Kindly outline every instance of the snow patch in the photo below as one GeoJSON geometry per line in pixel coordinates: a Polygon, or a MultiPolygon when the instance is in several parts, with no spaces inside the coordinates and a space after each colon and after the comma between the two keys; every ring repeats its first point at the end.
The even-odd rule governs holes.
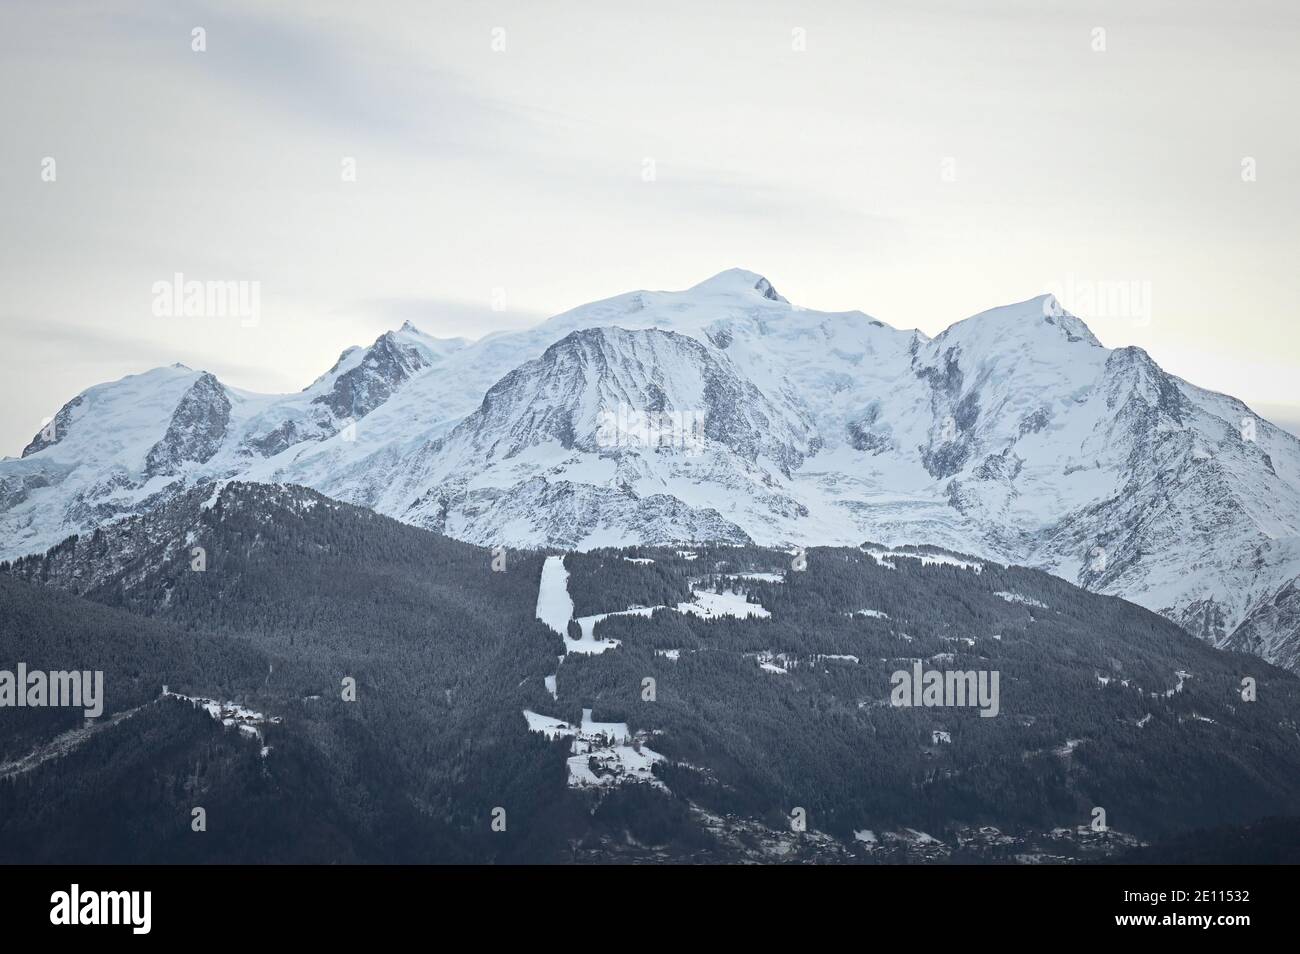
{"type": "Polygon", "coordinates": [[[192,706],[203,708],[215,720],[228,727],[237,726],[241,734],[262,741],[262,727],[268,724],[281,724],[282,717],[268,717],[262,713],[232,702],[226,702],[204,697],[193,697],[171,691],[164,685],[162,693],[163,698],[173,698],[189,702],[192,706]]]}
{"type": "Polygon", "coordinates": [[[897,569],[896,560],[901,558],[906,559],[919,560],[924,567],[944,565],[973,570],[976,574],[982,572],[983,563],[963,559],[946,553],[926,552],[916,552],[865,546],[861,548],[863,552],[874,559],[878,565],[890,569],[897,569]]]}
{"type": "Polygon", "coordinates": [[[632,736],[626,723],[593,721],[591,709],[584,709],[580,727],[575,727],[569,723],[528,710],[523,711],[530,731],[539,732],[551,740],[572,736],[571,755],[567,758],[568,784],[570,788],[605,788],[627,783],[647,783],[659,788],[667,788],[652,773],[652,764],[665,758],[642,743],[641,736],[632,736]]]}
{"type": "Polygon", "coordinates": [[[998,591],[993,594],[1003,600],[1010,603],[1045,609],[1050,608],[1045,604],[1038,600],[1008,591],[998,591]]]}
{"type": "Polygon", "coordinates": [[[536,610],[536,617],[556,632],[567,639],[569,621],[572,617],[574,607],[572,600],[567,591],[568,572],[564,565],[563,556],[548,556],[544,563],[541,575],[536,610]]]}
{"type": "Polygon", "coordinates": [[[776,583],[785,583],[785,575],[782,573],[768,572],[744,572],[733,574],[724,574],[728,576],[732,576],[744,579],[776,583]]]}
{"type": "Polygon", "coordinates": [[[713,619],[728,616],[739,618],[768,618],[772,614],[759,604],[749,602],[745,594],[732,591],[714,592],[705,590],[693,589],[694,601],[687,603],[679,603],[676,608],[678,612],[699,616],[708,619],[713,619]]]}

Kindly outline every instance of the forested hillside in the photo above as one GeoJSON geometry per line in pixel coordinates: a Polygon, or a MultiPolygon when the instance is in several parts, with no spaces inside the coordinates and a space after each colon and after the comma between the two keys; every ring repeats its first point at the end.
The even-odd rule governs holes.
{"type": "Polygon", "coordinates": [[[603,550],[567,561],[575,604],[609,609],[602,582],[606,573],[618,582],[618,599],[652,606],[675,577],[700,589],[736,590],[771,614],[765,618],[710,618],[667,610],[602,619],[594,635],[619,640],[618,650],[566,659],[558,715],[574,718],[582,706],[656,734],[655,746],[670,760],[662,775],[670,789],[716,811],[763,814],[774,823],[793,806],[804,806],[819,827],[846,838],[861,828],[917,827],[932,833],[958,825],[1045,828],[1089,823],[1093,807],[1105,807],[1111,827],[1145,837],[1293,811],[1300,784],[1300,743],[1296,718],[1300,680],[1251,656],[1217,652],[1155,614],[1118,599],[1096,596],[1041,572],[986,563],[929,562],[867,545],[860,549],[811,549],[800,572],[785,552],[735,547],[637,552],[655,563],[632,563],[625,553],[603,550]],[[997,670],[1000,674],[1000,712],[984,719],[975,708],[896,708],[889,705],[891,674],[919,660],[943,670],[997,670]],[[644,678],[655,679],[656,702],[641,701],[644,678]],[[1255,701],[1243,701],[1243,678],[1254,679],[1255,701]]]}
{"type": "MultiPolygon", "coordinates": [[[[295,793],[307,786],[333,803],[353,831],[340,842],[350,856],[378,860],[486,859],[523,849],[529,814],[542,806],[548,778],[557,797],[564,794],[563,758],[551,756],[546,742],[521,730],[519,707],[544,696],[540,671],[554,664],[560,641],[532,618],[541,557],[509,554],[504,572],[493,572],[491,553],[298,490],[236,484],[212,500],[210,491],[197,492],[141,518],[62,543],[45,558],[21,561],[1,577],[7,619],[23,634],[18,659],[64,667],[107,668],[105,693],[113,706],[133,705],[157,696],[165,682],[176,690],[244,703],[283,720],[266,731],[271,748],[262,769],[295,793]],[[96,617],[139,631],[107,655],[93,648],[105,644],[96,617]],[[471,849],[488,830],[490,809],[505,802],[512,807],[510,830],[471,849]],[[8,612],[35,600],[53,616],[47,623],[8,612]],[[242,683],[227,675],[229,656],[246,661],[242,683]],[[343,700],[343,679],[355,680],[355,701],[343,700]],[[195,545],[205,550],[205,569],[192,569],[195,545]],[[120,652],[125,662],[115,668],[98,664],[120,652]],[[69,601],[56,588],[86,595],[69,601]]],[[[70,762],[46,766],[57,789],[74,772],[101,795],[120,790],[120,762],[95,782],[70,762]]],[[[241,858],[255,860],[273,844],[279,860],[312,860],[289,841],[258,838],[240,843],[241,858]]],[[[40,712],[48,725],[46,737],[81,720],[80,710],[11,710],[2,713],[8,726],[16,713],[40,712]]],[[[136,805],[142,826],[159,823],[145,803],[136,805]]],[[[108,730],[116,736],[137,731],[133,720],[108,730]]],[[[22,752],[34,732],[7,747],[22,752]]],[[[236,749],[258,759],[256,745],[236,749]]],[[[188,808],[177,820],[188,834],[188,808]]]]}
{"type": "Polygon", "coordinates": [[[292,487],[237,484],[198,490],[154,511],[0,569],[5,667],[104,669],[106,713],[87,731],[79,710],[0,710],[0,828],[15,860],[297,861],[562,861],[581,860],[1004,861],[1108,857],[1140,841],[1294,813],[1300,791],[1300,680],[1253,657],[1218,652],[1157,615],[1033,570],[997,566],[932,549],[818,548],[796,554],[756,547],[639,548],[564,555],[558,583],[570,620],[538,620],[545,554],[476,548],[292,487]],[[999,674],[996,715],[971,707],[891,706],[891,674],[926,668],[999,674]],[[227,724],[179,698],[159,698],[163,687],[259,713],[255,725],[227,724]],[[192,807],[208,810],[208,832],[190,831],[192,807]],[[1088,828],[1101,807],[1107,828],[1088,828]]]}

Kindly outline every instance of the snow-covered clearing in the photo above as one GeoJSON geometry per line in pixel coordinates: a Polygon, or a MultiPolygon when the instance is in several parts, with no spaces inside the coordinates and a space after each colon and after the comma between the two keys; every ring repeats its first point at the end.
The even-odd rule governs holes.
{"type": "Polygon", "coordinates": [[[562,556],[548,556],[544,563],[541,575],[535,617],[556,632],[567,639],[569,621],[572,617],[574,606],[567,590],[568,573],[562,556]]]}
{"type": "Polygon", "coordinates": [[[577,734],[578,729],[571,724],[555,718],[547,716],[528,710],[523,710],[530,731],[542,733],[549,739],[554,739],[563,736],[572,736],[577,734]]]}
{"type": "Polygon", "coordinates": [[[593,721],[591,709],[584,709],[580,726],[527,710],[522,711],[530,731],[538,732],[553,740],[562,737],[572,737],[571,754],[567,759],[569,787],[592,788],[608,787],[629,782],[645,782],[663,789],[663,783],[653,776],[651,766],[664,757],[642,744],[641,735],[633,736],[626,723],[593,721]]]}
{"type": "Polygon", "coordinates": [[[925,566],[947,565],[965,569],[970,569],[978,573],[982,572],[983,564],[975,561],[969,561],[946,553],[919,553],[873,547],[862,547],[863,552],[872,557],[879,565],[889,569],[898,569],[894,561],[900,558],[918,560],[925,566]]]}
{"type": "Polygon", "coordinates": [[[914,844],[941,844],[940,840],[922,831],[911,828],[903,828],[896,832],[888,833],[894,840],[898,840],[910,842],[914,844]]]}
{"type": "Polygon", "coordinates": [[[1176,684],[1173,688],[1165,690],[1161,693],[1160,691],[1151,691],[1149,696],[1157,698],[1162,695],[1167,698],[1171,698],[1174,694],[1183,692],[1185,680],[1192,677],[1192,673],[1182,670],[1175,670],[1175,676],[1177,680],[1176,684]]]}
{"type": "Polygon", "coordinates": [[[1049,608],[1046,604],[1035,599],[1011,592],[1003,591],[998,591],[993,594],[1006,602],[1011,603],[1045,609],[1049,608]]]}
{"type": "Polygon", "coordinates": [[[653,611],[654,607],[632,607],[627,610],[581,617],[577,619],[581,632],[580,640],[566,640],[566,648],[571,652],[590,654],[599,654],[620,644],[618,640],[611,639],[597,640],[594,636],[594,628],[597,623],[612,616],[633,615],[649,617],[653,611]]]}
{"type": "Polygon", "coordinates": [[[708,619],[719,618],[723,616],[766,618],[772,615],[759,604],[749,602],[745,594],[731,591],[719,593],[705,590],[693,589],[694,601],[689,603],[679,603],[675,609],[680,612],[699,616],[708,619]]]}
{"type": "MultiPolygon", "coordinates": [[[[648,617],[657,609],[669,609],[665,607],[634,606],[624,610],[576,618],[581,634],[577,640],[569,637],[569,621],[573,619],[574,605],[567,589],[568,573],[562,556],[549,556],[544,563],[540,579],[535,616],[563,638],[566,652],[592,655],[602,653],[621,644],[615,639],[597,639],[594,634],[596,624],[612,616],[633,615],[648,617]]],[[[745,594],[733,591],[716,592],[692,588],[694,600],[677,604],[676,611],[709,619],[731,616],[741,618],[766,618],[771,614],[759,604],[749,602],[745,594]]],[[[554,689],[548,684],[548,688],[554,696],[554,689]]]]}
{"type": "Polygon", "coordinates": [[[785,674],[804,665],[821,663],[827,661],[857,665],[861,662],[858,656],[849,654],[815,654],[800,656],[793,653],[766,651],[742,654],[747,658],[755,659],[761,669],[774,674],[785,674]]]}
{"type": "MultiPolygon", "coordinates": [[[[573,619],[574,605],[567,589],[568,573],[562,556],[549,556],[544,563],[540,579],[538,597],[535,616],[563,638],[566,653],[597,654],[619,645],[617,640],[596,640],[593,634],[595,624],[613,614],[598,614],[577,619],[582,635],[578,640],[569,637],[569,621],[573,619]]],[[[634,608],[624,612],[648,616],[651,610],[647,608],[634,608]]]]}
{"type": "MultiPolygon", "coordinates": [[[[268,717],[264,714],[232,702],[225,702],[203,697],[193,697],[171,691],[164,685],[162,696],[190,702],[192,706],[203,708],[214,719],[226,726],[237,726],[242,734],[259,741],[263,741],[262,726],[268,724],[281,724],[282,717],[268,717]]],[[[269,752],[269,747],[264,746],[262,752],[264,758],[269,752]]]]}

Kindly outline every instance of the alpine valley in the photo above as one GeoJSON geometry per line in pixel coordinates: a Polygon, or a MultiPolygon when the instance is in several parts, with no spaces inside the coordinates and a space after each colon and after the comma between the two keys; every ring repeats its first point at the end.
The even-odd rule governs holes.
{"type": "Polygon", "coordinates": [[[1300,442],[1235,399],[1168,375],[1139,347],[1108,348],[1049,295],[959,320],[937,337],[896,329],[859,312],[822,313],[792,305],[758,274],[736,268],[680,292],[637,291],[579,307],[524,331],[492,334],[477,341],[433,338],[409,324],[342,354],[334,366],[297,395],[260,395],[232,387],[209,373],[174,365],[91,387],[67,402],[18,457],[0,461],[0,559],[41,553],[63,540],[229,482],[303,485],[331,498],[478,546],[586,551],[607,547],[734,544],[774,548],[931,545],[990,561],[1039,569],[1096,593],[1118,596],[1158,613],[1217,647],[1253,653],[1283,668],[1300,671],[1300,442]],[[690,421],[686,439],[642,440],[637,421],[690,421]]]}

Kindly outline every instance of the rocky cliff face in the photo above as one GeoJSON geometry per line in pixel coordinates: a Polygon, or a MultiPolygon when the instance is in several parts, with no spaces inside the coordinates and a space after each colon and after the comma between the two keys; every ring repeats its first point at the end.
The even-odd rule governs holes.
{"type": "Polygon", "coordinates": [[[337,418],[361,418],[386,401],[397,387],[421,370],[430,366],[430,361],[417,345],[410,343],[403,343],[395,333],[389,332],[379,337],[360,359],[345,370],[339,368],[351,355],[342,356],[334,368],[337,372],[328,391],[315,397],[313,403],[326,406],[337,418]]]}
{"type": "Polygon", "coordinates": [[[145,474],[150,477],[176,474],[188,463],[203,464],[210,460],[220,448],[230,421],[231,402],[223,387],[213,375],[205,372],[201,374],[184,395],[173,413],[166,433],[148,452],[145,462],[145,474]]]}
{"type": "Polygon", "coordinates": [[[1048,295],[960,320],[937,338],[895,329],[858,312],[824,313],[793,307],[760,275],[733,269],[683,292],[636,292],[583,306],[524,332],[494,335],[475,343],[438,341],[407,327],[344,354],[333,369],[299,395],[261,397],[223,388],[212,376],[174,367],[88,390],[56,414],[53,439],[38,435],[19,460],[0,462],[0,526],[4,557],[37,551],[76,531],[147,508],[195,484],[232,478],[302,484],[415,524],[488,545],[566,547],[715,540],[789,546],[816,544],[929,544],[1049,570],[1067,580],[1153,608],[1217,645],[1244,648],[1295,668],[1300,650],[1294,583],[1300,575],[1300,442],[1233,399],[1180,381],[1138,348],[1109,349],[1048,295]]]}

